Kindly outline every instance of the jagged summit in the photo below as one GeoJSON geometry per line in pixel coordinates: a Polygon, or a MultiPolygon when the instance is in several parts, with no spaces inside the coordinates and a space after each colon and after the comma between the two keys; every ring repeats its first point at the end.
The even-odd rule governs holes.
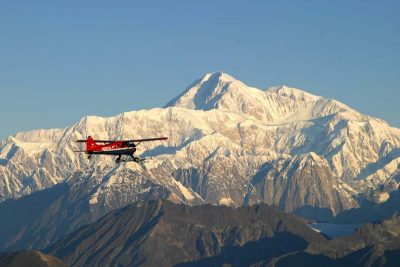
{"type": "Polygon", "coordinates": [[[201,78],[197,80],[184,90],[184,92],[176,97],[167,104],[166,107],[182,107],[190,109],[203,110],[208,110],[221,107],[221,102],[231,102],[231,104],[237,104],[245,98],[249,100],[257,102],[257,98],[264,98],[270,95],[275,95],[284,97],[288,97],[294,100],[312,101],[316,101],[323,98],[322,97],[313,95],[300,89],[289,87],[285,85],[270,87],[264,90],[248,86],[241,81],[223,72],[214,72],[206,74],[201,78]],[[227,101],[229,97],[231,101],[227,101]]]}
{"type": "Polygon", "coordinates": [[[211,73],[208,73],[201,78],[197,80],[188,87],[183,93],[172,100],[165,107],[177,106],[175,107],[182,107],[190,109],[203,110],[209,110],[217,107],[220,99],[226,94],[234,92],[244,92],[248,90],[248,88],[245,84],[229,75],[222,72],[215,72],[211,73]]]}
{"type": "Polygon", "coordinates": [[[273,87],[263,90],[248,86],[242,82],[227,74],[222,72],[213,72],[205,75],[192,84],[181,94],[169,102],[165,107],[179,107],[189,109],[208,111],[214,109],[222,110],[249,116],[262,121],[275,124],[288,123],[295,121],[309,120],[339,113],[347,113],[345,116],[351,119],[361,119],[361,114],[347,106],[337,101],[328,99],[314,95],[299,89],[289,87],[284,85],[273,87]]]}
{"type": "Polygon", "coordinates": [[[230,82],[242,82],[240,81],[228,74],[221,71],[216,71],[218,72],[212,72],[205,74],[202,78],[202,80],[216,80],[230,82]]]}

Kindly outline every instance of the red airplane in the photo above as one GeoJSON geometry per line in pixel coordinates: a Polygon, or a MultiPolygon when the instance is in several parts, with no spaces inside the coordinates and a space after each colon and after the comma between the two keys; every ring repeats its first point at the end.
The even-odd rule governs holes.
{"type": "Polygon", "coordinates": [[[142,142],[154,141],[163,140],[167,140],[167,137],[151,138],[144,139],[122,140],[118,141],[104,140],[95,140],[90,136],[85,140],[77,140],[76,142],[82,143],[82,142],[86,143],[86,149],[82,151],[73,151],[76,152],[84,152],[88,155],[89,160],[93,154],[100,155],[113,155],[118,156],[116,159],[116,163],[121,162],[121,156],[124,155],[130,156],[134,162],[139,162],[145,160],[134,156],[135,151],[137,146],[142,142]]]}

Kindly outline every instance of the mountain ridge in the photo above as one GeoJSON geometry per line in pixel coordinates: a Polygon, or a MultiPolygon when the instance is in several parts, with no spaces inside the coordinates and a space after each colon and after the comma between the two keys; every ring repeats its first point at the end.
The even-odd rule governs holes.
{"type": "Polygon", "coordinates": [[[211,266],[220,265],[225,261],[232,261],[237,265],[248,265],[247,263],[257,262],[259,256],[256,252],[263,251],[262,257],[267,258],[295,250],[303,249],[312,241],[321,241],[325,239],[304,224],[303,220],[283,213],[275,208],[261,204],[256,206],[235,208],[209,205],[209,204],[193,207],[177,204],[162,199],[149,202],[139,202],[111,212],[90,225],[83,226],[45,249],[47,253],[61,257],[67,263],[74,266],[102,266],[106,265],[139,266],[176,266],[177,264],[194,262],[198,260],[205,261],[203,265],[211,266]],[[283,242],[278,246],[273,247],[277,242],[283,242]],[[220,258],[220,254],[226,255],[220,258]]]}
{"type": "Polygon", "coordinates": [[[191,204],[190,198],[199,203],[227,204],[237,206],[263,202],[278,206],[289,213],[305,207],[330,210],[334,214],[360,205],[360,199],[382,201],[400,185],[396,175],[400,161],[400,154],[396,153],[400,146],[400,129],[393,128],[381,120],[364,115],[339,102],[312,95],[300,90],[286,87],[273,88],[262,90],[250,87],[228,75],[221,73],[210,73],[189,86],[181,95],[170,101],[167,107],[127,112],[108,118],[93,116],[84,117],[75,124],[63,129],[41,130],[19,133],[0,142],[0,201],[10,198],[17,198],[43,188],[47,188],[80,174],[82,170],[94,170],[91,176],[84,176],[91,181],[88,185],[98,188],[91,198],[90,207],[104,206],[107,202],[127,204],[126,196],[136,197],[147,182],[168,192],[178,201],[191,204]],[[78,148],[73,140],[85,138],[89,135],[104,139],[128,139],[162,135],[170,137],[168,142],[141,144],[137,153],[153,159],[140,165],[125,162],[116,169],[112,157],[96,157],[90,162],[82,155],[77,155],[72,152],[78,148]],[[199,90],[206,92],[198,101],[194,100],[199,90]],[[100,177],[113,177],[114,183],[100,177]],[[324,185],[317,190],[314,185],[324,185]]]}
{"type": "Polygon", "coordinates": [[[326,112],[330,114],[337,112],[347,111],[354,117],[360,118],[364,116],[344,104],[337,101],[310,94],[302,90],[285,86],[280,86],[269,88],[263,90],[248,86],[229,75],[222,72],[207,73],[203,78],[198,80],[187,88],[184,92],[173,99],[163,107],[180,107],[197,110],[202,110],[221,109],[227,111],[249,115],[257,119],[274,123],[279,123],[286,122],[288,114],[288,107],[296,109],[300,108],[294,104],[296,101],[303,102],[300,106],[305,109],[313,101],[318,103],[299,117],[293,117],[289,122],[296,120],[308,120],[314,118],[313,109],[320,113],[326,112]],[[279,107],[283,104],[284,108],[279,107]],[[276,98],[281,97],[281,99],[276,98]]]}

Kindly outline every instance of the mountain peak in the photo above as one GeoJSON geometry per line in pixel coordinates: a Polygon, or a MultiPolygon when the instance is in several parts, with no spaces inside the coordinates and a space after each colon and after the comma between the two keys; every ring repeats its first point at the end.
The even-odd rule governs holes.
{"type": "Polygon", "coordinates": [[[169,107],[173,106],[199,110],[209,110],[217,107],[220,99],[228,92],[233,90],[236,91],[245,91],[248,87],[240,81],[225,73],[221,72],[213,72],[206,74],[201,78],[197,80],[193,83],[181,94],[169,102],[165,107],[169,107]]]}
{"type": "Polygon", "coordinates": [[[238,81],[238,80],[226,73],[219,71],[215,72],[211,72],[204,75],[201,79],[201,80],[205,80],[205,81],[209,80],[220,81],[227,81],[225,82],[234,81],[238,81]]]}
{"type": "Polygon", "coordinates": [[[231,76],[223,72],[212,72],[206,74],[201,78],[192,83],[184,92],[169,102],[165,107],[180,107],[199,110],[208,110],[218,108],[235,112],[239,111],[242,112],[243,105],[260,105],[261,103],[268,95],[286,98],[292,101],[316,101],[323,98],[311,94],[301,90],[284,85],[267,88],[265,91],[259,89],[250,87],[231,76]]]}
{"type": "Polygon", "coordinates": [[[264,90],[247,86],[246,84],[223,72],[214,72],[206,74],[201,78],[192,83],[184,92],[169,102],[165,107],[178,107],[197,110],[211,110],[216,109],[230,112],[250,116],[256,119],[271,123],[286,123],[296,121],[308,120],[322,117],[340,112],[349,111],[352,118],[359,117],[358,113],[341,103],[336,101],[331,101],[320,96],[314,95],[302,90],[290,87],[285,85],[272,87],[264,90]]]}

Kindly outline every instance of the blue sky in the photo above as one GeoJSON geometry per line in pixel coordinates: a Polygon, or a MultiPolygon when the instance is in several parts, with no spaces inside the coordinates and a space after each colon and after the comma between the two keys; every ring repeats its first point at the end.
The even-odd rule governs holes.
{"type": "Polygon", "coordinates": [[[10,1],[0,0],[0,139],[20,131],[41,128],[66,127],[86,115],[110,116],[125,111],[162,106],[185,89],[191,82],[208,72],[223,71],[243,81],[249,85],[261,88],[283,84],[303,89],[315,94],[337,99],[364,113],[385,119],[392,125],[400,127],[399,105],[400,87],[400,1],[251,1],[217,0],[191,1],[183,0],[153,1],[10,1]]]}

